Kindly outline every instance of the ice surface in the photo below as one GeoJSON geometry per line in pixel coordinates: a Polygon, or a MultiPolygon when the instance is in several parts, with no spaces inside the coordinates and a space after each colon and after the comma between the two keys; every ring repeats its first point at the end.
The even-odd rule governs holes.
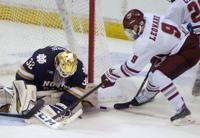
{"type": "MultiPolygon", "coordinates": [[[[0,117],[0,137],[3,138],[71,138],[130,138],[128,137],[135,138],[200,138],[200,110],[199,106],[200,102],[200,97],[195,99],[191,95],[191,88],[194,81],[196,67],[187,72],[175,81],[188,106],[191,111],[193,116],[197,123],[193,125],[183,126],[178,127],[174,126],[169,122],[169,118],[174,114],[172,107],[168,103],[161,94],[157,97],[156,97],[155,101],[144,106],[130,109],[125,111],[117,111],[112,108],[113,103],[106,103],[107,107],[111,107],[107,110],[101,110],[89,111],[83,115],[83,119],[78,119],[70,124],[66,125],[63,130],[53,130],[41,124],[35,124],[27,125],[23,120],[14,118],[0,117]]],[[[112,39],[108,39],[109,43],[110,49],[114,54],[113,58],[115,65],[122,63],[131,51],[132,47],[131,48],[132,42],[123,41],[112,39]]],[[[136,93],[137,89],[140,85],[148,68],[147,66],[143,72],[136,77],[132,79],[126,83],[118,83],[119,87],[115,86],[109,91],[112,93],[118,92],[119,93],[128,93],[132,95],[136,93]]],[[[14,75],[8,76],[0,76],[0,82],[6,85],[11,85],[12,80],[14,80],[14,75]]],[[[7,43],[1,43],[5,37],[0,37],[0,45],[4,45],[7,43]]],[[[6,36],[13,37],[15,36],[11,34],[6,34],[6,36]]],[[[100,90],[102,94],[106,95],[107,93],[102,90],[100,90]]],[[[4,36],[4,32],[0,31],[0,36],[4,36]]],[[[18,41],[15,46],[18,47],[17,44],[21,44],[18,41]]]]}

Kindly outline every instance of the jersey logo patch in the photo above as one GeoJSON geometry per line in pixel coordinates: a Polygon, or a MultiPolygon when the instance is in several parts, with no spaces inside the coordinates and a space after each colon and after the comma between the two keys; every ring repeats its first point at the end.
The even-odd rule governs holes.
{"type": "Polygon", "coordinates": [[[37,62],[40,64],[42,64],[46,63],[47,59],[45,58],[48,57],[44,54],[37,54],[39,55],[35,58],[37,58],[37,62]]]}

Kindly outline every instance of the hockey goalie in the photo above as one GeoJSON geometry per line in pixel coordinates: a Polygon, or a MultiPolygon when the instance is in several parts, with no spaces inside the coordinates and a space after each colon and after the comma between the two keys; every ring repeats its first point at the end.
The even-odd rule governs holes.
{"type": "Polygon", "coordinates": [[[72,109],[66,111],[64,115],[55,118],[55,116],[72,105],[87,92],[94,86],[87,85],[87,75],[82,61],[77,58],[75,54],[62,47],[58,46],[48,46],[41,49],[36,50],[33,54],[18,70],[16,74],[16,81],[13,82],[13,90],[11,90],[10,94],[12,98],[7,102],[6,106],[2,106],[0,110],[8,111],[14,113],[23,113],[30,109],[33,103],[37,100],[41,98],[45,100],[46,105],[39,111],[34,116],[47,125],[54,128],[61,127],[79,117],[83,112],[82,108],[86,106],[95,107],[97,106],[97,96],[95,92],[89,96],[79,104],[72,109]],[[55,125],[52,125],[52,121],[55,121],[55,125]],[[48,120],[52,120],[49,123],[48,120]]]}

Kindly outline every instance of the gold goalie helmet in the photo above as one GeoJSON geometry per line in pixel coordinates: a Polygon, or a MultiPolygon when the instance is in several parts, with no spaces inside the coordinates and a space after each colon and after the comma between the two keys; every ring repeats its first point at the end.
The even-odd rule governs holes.
{"type": "Polygon", "coordinates": [[[76,72],[77,68],[77,59],[76,55],[68,51],[66,51],[59,53],[55,58],[55,65],[56,69],[62,78],[63,76],[64,78],[72,75],[76,72]]]}

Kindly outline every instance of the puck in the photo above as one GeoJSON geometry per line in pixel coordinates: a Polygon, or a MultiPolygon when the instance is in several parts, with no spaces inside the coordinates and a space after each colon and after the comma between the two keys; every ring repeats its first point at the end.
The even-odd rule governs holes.
{"type": "Polygon", "coordinates": [[[102,109],[106,110],[108,108],[104,106],[100,106],[100,109],[102,109]]]}

